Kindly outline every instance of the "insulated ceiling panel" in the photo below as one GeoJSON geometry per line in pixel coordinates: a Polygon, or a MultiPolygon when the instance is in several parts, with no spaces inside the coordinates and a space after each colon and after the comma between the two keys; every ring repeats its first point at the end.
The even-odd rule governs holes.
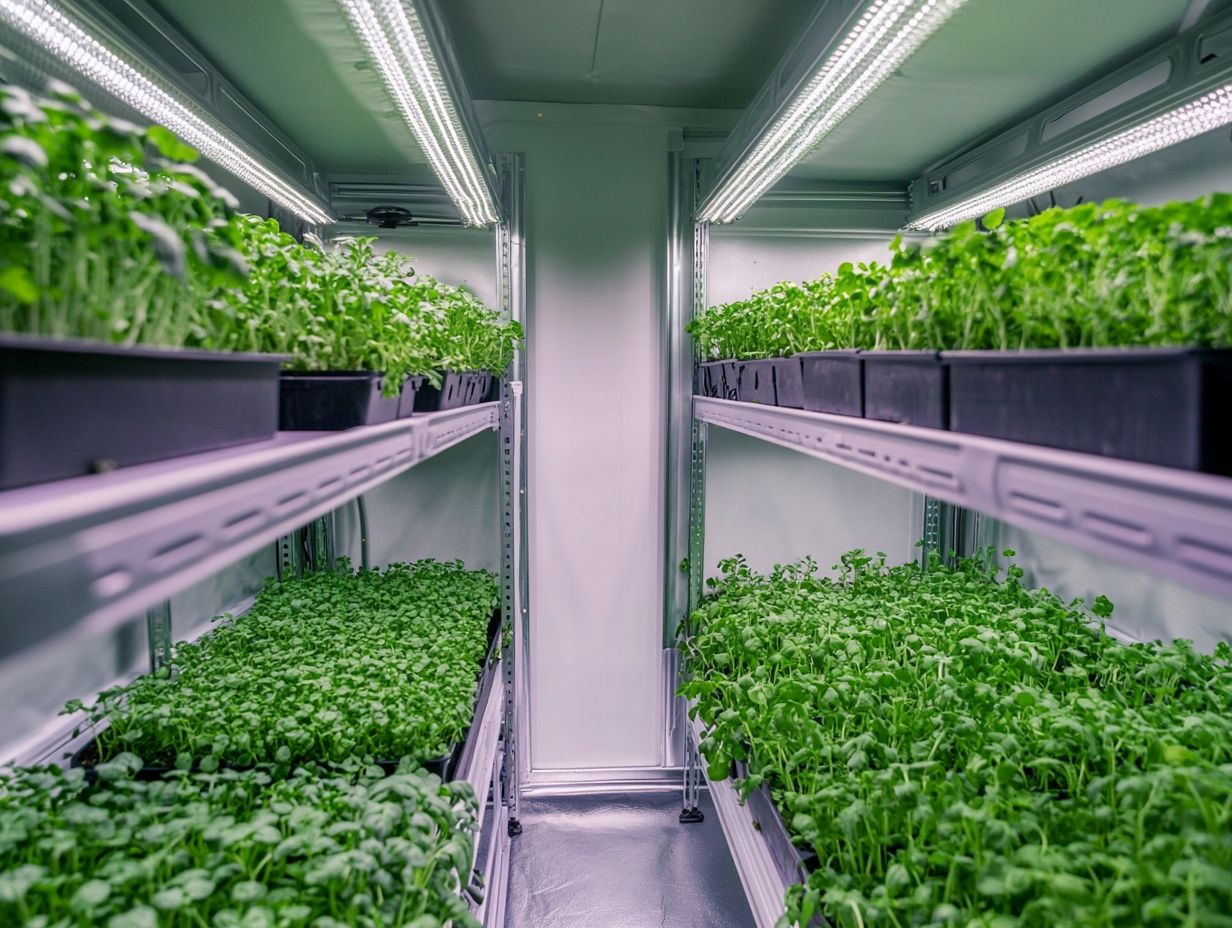
{"type": "Polygon", "coordinates": [[[574,103],[601,103],[718,108],[745,107],[816,6],[816,0],[508,0],[452,0],[442,4],[472,96],[481,99],[574,103]]]}
{"type": "Polygon", "coordinates": [[[984,133],[1015,121],[1049,100],[1059,96],[1178,32],[1190,0],[971,0],[790,174],[794,177],[831,180],[905,180],[917,175],[922,169],[984,133]]]}
{"type": "Polygon", "coordinates": [[[337,0],[155,0],[154,5],[178,26],[285,134],[301,146],[324,171],[336,174],[372,174],[405,175],[408,168],[426,161],[393,105],[377,71],[370,68],[366,51],[351,31],[337,0]]]}

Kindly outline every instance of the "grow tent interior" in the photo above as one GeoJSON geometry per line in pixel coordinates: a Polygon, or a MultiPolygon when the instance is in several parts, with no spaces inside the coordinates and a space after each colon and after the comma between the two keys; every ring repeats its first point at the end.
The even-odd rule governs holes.
{"type": "MultiPolygon", "coordinates": [[[[628,880],[645,916],[588,908],[594,887],[575,873],[562,888],[550,857],[593,852],[567,833],[599,827],[586,809],[601,809],[606,843],[628,842],[632,874],[666,845],[675,894],[726,899],[734,871],[725,848],[734,840],[709,802],[704,823],[681,824],[660,794],[680,789],[688,726],[677,687],[676,629],[688,607],[689,572],[715,577],[719,559],[740,552],[756,570],[809,555],[826,568],[856,546],[906,563],[922,537],[937,546],[1013,548],[1029,582],[1073,600],[1107,592],[1117,603],[1111,630],[1127,640],[1190,638],[1205,651],[1230,637],[1227,578],[1195,583],[1164,529],[1122,556],[1082,529],[1081,507],[1043,530],[1005,510],[966,511],[915,485],[809,455],[751,430],[710,426],[699,476],[690,348],[682,326],[695,309],[737,300],[781,280],[809,280],[848,261],[881,259],[911,213],[910,182],[1014,128],[1202,22],[1224,22],[1231,4],[1217,0],[970,0],[733,224],[694,225],[692,213],[743,132],[752,140],[829,39],[814,23],[868,6],[851,0],[517,0],[399,0],[434,15],[454,101],[496,159],[505,215],[493,228],[466,228],[338,0],[112,0],[91,4],[56,0],[68,10],[87,7],[151,66],[329,204],[338,218],[322,235],[372,235],[428,272],[525,321],[528,341],[492,422],[360,496],[341,494],[323,515],[334,554],[379,565],[431,556],[501,573],[511,644],[503,756],[514,795],[488,797],[494,809],[531,801],[523,826],[553,835],[486,835],[508,850],[484,923],[507,924],[658,924],[664,887],[628,880]],[[391,230],[368,224],[366,210],[391,205],[409,209],[418,223],[391,230]],[[693,857],[671,853],[672,838],[707,845],[693,857]],[[536,897],[574,920],[536,916],[536,897]],[[641,832],[650,808],[663,814],[652,838],[641,832]]],[[[273,542],[237,552],[205,577],[171,570],[130,616],[100,618],[81,603],[78,621],[50,622],[33,647],[0,654],[0,755],[26,762],[59,756],[71,728],[55,714],[67,699],[85,697],[148,666],[146,609],[168,600],[175,639],[201,635],[216,612],[242,612],[285,555],[273,542]]],[[[1013,214],[1115,196],[1150,204],[1232,189],[1227,127],[1007,206],[1013,214]]],[[[0,494],[0,507],[23,516],[0,555],[0,592],[23,576],[16,546],[65,495],[57,484],[0,494]]],[[[49,72],[79,86],[105,109],[132,113],[82,76],[7,33],[13,77],[49,72]]],[[[1179,503],[1232,535],[1228,482],[1215,478],[1179,503]]],[[[55,515],[39,543],[62,545],[64,571],[89,558],[97,537],[55,515]]],[[[286,216],[217,165],[206,165],[249,209],[286,216]]],[[[134,475],[106,475],[116,492],[188,465],[169,461],[134,475]]],[[[764,915],[735,901],[707,924],[762,924],[764,915]]],[[[39,624],[39,615],[5,611],[4,623],[39,624]]],[[[751,899],[755,877],[738,872],[751,899]]]]}

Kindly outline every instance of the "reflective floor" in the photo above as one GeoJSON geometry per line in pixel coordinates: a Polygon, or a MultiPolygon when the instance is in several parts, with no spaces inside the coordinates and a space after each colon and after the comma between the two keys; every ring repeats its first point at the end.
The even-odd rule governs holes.
{"type": "Polygon", "coordinates": [[[707,794],[703,790],[701,804],[707,819],[701,824],[681,825],[677,820],[680,803],[676,792],[529,798],[522,800],[519,817],[525,831],[512,841],[506,928],[752,928],[754,923],[720,826],[707,794]]]}

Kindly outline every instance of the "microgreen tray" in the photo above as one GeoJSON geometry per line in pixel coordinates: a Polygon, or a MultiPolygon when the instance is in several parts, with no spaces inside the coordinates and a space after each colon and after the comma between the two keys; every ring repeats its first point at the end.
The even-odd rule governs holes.
{"type": "MultiPolygon", "coordinates": [[[[486,634],[488,643],[483,664],[477,676],[477,685],[472,706],[472,722],[461,739],[445,755],[423,761],[420,766],[447,781],[455,774],[461,761],[473,751],[472,740],[477,732],[475,715],[496,683],[496,668],[499,662],[499,643],[503,616],[499,607],[492,611],[486,634]]],[[[94,779],[99,756],[96,741],[92,739],[70,756],[70,767],[86,767],[88,779],[94,779]]],[[[167,765],[145,765],[134,773],[134,778],[141,780],[157,780],[175,772],[177,768],[167,765]]],[[[379,759],[374,762],[388,774],[396,773],[400,760],[379,759]]],[[[251,770],[259,764],[223,764],[218,769],[251,770]]],[[[190,772],[201,772],[199,765],[194,764],[190,772]]]]}
{"type": "Polygon", "coordinates": [[[1232,475],[1232,434],[1226,426],[1227,405],[1232,393],[1232,349],[1215,350],[1099,348],[1095,349],[945,352],[942,356],[950,370],[950,429],[956,431],[1215,474],[1232,475]]]}
{"type": "Polygon", "coordinates": [[[416,393],[414,405],[414,413],[421,413],[441,411],[459,408],[465,405],[467,383],[465,374],[446,370],[443,374],[440,388],[426,382],[416,393]]]}
{"type": "Polygon", "coordinates": [[[393,421],[399,414],[400,395],[384,396],[383,391],[383,374],[361,371],[322,371],[316,372],[284,371],[281,378],[279,428],[288,431],[335,431],[393,421]]]}
{"type": "Polygon", "coordinates": [[[78,340],[57,340],[16,335],[0,335],[0,490],[78,476],[272,438],[277,428],[278,374],[282,356],[146,347],[128,347],[78,340]]]}
{"type": "Polygon", "coordinates": [[[808,411],[862,417],[864,413],[863,355],[856,349],[826,351],[802,353],[799,357],[802,368],[803,392],[803,408],[808,411]]]}
{"type": "Polygon", "coordinates": [[[775,361],[771,359],[763,359],[738,362],[739,377],[737,388],[738,399],[742,402],[748,402],[771,406],[776,405],[775,382],[774,378],[775,361]]]}
{"type": "Polygon", "coordinates": [[[863,401],[865,418],[936,429],[947,429],[949,409],[947,368],[936,351],[867,351],[860,354],[863,365],[863,401]]]}

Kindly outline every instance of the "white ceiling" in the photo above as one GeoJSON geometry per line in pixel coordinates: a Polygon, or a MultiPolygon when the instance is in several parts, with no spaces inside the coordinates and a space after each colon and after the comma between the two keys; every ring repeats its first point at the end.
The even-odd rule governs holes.
{"type": "Polygon", "coordinates": [[[445,0],[440,5],[447,18],[471,94],[480,99],[575,103],[616,103],[707,108],[742,108],[747,105],[787,46],[815,9],[818,0],[505,0],[445,0]]]}
{"type": "Polygon", "coordinates": [[[939,159],[985,133],[1025,117],[1042,104],[1063,95],[1177,32],[1190,0],[971,0],[888,80],[792,172],[795,177],[837,180],[908,180],[939,159]]]}
{"type": "MultiPolygon", "coordinates": [[[[572,103],[616,103],[704,108],[741,108],[748,104],[821,0],[440,0],[471,95],[475,99],[572,103]]],[[[793,176],[818,179],[905,182],[931,163],[985,133],[1003,126],[1175,32],[1192,0],[973,0],[793,172],[793,176]]],[[[292,139],[332,175],[423,176],[424,160],[334,0],[152,0],[292,139]]],[[[1213,7],[1229,5],[1232,0],[1210,0],[1213,7]]]]}

